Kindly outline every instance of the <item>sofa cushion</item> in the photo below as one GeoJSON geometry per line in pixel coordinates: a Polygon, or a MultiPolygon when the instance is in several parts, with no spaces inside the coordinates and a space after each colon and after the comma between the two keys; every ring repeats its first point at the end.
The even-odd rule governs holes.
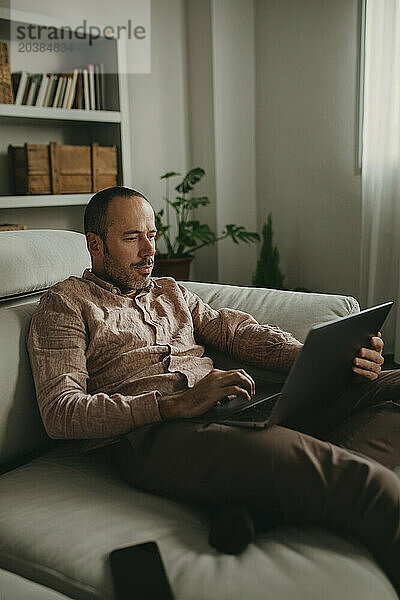
{"type": "Polygon", "coordinates": [[[157,541],[176,600],[231,600],[277,598],[295,598],[299,600],[329,600],[362,598],[366,600],[396,600],[396,595],[389,581],[365,549],[357,543],[316,527],[281,527],[259,536],[241,556],[218,555],[207,543],[209,521],[202,509],[148,494],[130,487],[116,473],[104,450],[82,455],[74,442],[68,442],[23,466],[0,477],[0,568],[6,569],[79,600],[114,599],[108,556],[113,549],[152,540],[157,541]]]}
{"type": "Polygon", "coordinates": [[[0,598],[7,600],[70,600],[70,597],[67,596],[30,580],[24,578],[11,572],[0,569],[0,598]]]}
{"type": "Polygon", "coordinates": [[[2,275],[0,282],[0,298],[13,297],[35,291],[46,289],[55,283],[72,275],[81,275],[85,268],[90,267],[90,256],[86,248],[85,236],[77,232],[60,230],[25,230],[2,232],[0,236],[0,271],[2,275]]]}

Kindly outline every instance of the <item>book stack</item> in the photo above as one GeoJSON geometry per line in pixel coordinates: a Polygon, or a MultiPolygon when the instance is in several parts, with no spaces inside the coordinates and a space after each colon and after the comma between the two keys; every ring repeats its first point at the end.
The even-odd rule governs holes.
{"type": "Polygon", "coordinates": [[[75,68],[71,71],[62,73],[31,74],[26,71],[20,71],[12,73],[12,81],[15,104],[44,107],[51,107],[68,109],[105,110],[105,100],[104,69],[102,64],[88,64],[85,68],[75,68]]]}

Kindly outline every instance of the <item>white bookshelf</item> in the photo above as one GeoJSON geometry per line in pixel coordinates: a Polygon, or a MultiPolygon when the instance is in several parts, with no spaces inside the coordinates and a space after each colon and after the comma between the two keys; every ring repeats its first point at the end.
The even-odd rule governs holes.
{"type": "Polygon", "coordinates": [[[62,120],[107,123],[122,123],[122,118],[121,112],[108,110],[93,110],[67,109],[47,107],[42,107],[19,105],[0,104],[0,118],[42,119],[49,120],[62,120]]]}
{"type": "Polygon", "coordinates": [[[91,197],[91,193],[87,194],[48,194],[42,195],[4,196],[0,197],[0,209],[29,208],[50,207],[69,206],[86,205],[91,197]]]}
{"type": "MultiPolygon", "coordinates": [[[[0,209],[17,209],[42,207],[65,207],[87,204],[92,194],[33,195],[19,196],[13,195],[8,166],[7,150],[9,144],[20,146],[26,143],[48,144],[51,140],[61,144],[78,144],[88,145],[94,142],[104,145],[117,145],[119,157],[119,184],[132,186],[129,111],[126,77],[119,74],[126,73],[126,48],[121,40],[106,41],[101,48],[101,59],[94,54],[94,50],[83,46],[80,63],[84,64],[99,62],[106,62],[109,74],[105,76],[106,86],[106,110],[87,110],[0,104],[0,209]]],[[[17,56],[16,62],[11,62],[11,72],[26,70],[31,73],[62,72],[69,70],[74,66],[68,63],[69,56],[43,53],[42,56],[17,56]]],[[[14,22],[25,24],[48,25],[50,21],[47,16],[17,11],[13,11],[12,16],[14,22]]],[[[0,39],[7,40],[6,34],[11,13],[0,7],[0,39]]],[[[61,27],[63,23],[52,18],[50,24],[61,27]]],[[[10,44],[16,43],[9,40],[10,44]]]]}

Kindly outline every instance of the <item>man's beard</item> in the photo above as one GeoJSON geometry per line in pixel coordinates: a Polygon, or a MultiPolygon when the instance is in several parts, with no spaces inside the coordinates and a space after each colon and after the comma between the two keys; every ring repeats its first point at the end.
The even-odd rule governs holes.
{"type": "Polygon", "coordinates": [[[139,274],[135,269],[135,267],[148,266],[153,266],[154,260],[152,257],[146,258],[138,263],[127,265],[123,265],[110,254],[107,247],[105,245],[103,264],[104,272],[108,281],[119,288],[123,294],[134,289],[142,289],[148,286],[150,282],[151,273],[145,276],[139,274]]]}

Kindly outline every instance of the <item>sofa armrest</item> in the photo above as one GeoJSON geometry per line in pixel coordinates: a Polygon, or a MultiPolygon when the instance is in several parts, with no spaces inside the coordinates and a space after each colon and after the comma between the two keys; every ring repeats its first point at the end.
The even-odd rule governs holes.
{"type": "Polygon", "coordinates": [[[225,307],[233,308],[249,313],[261,324],[276,325],[291,333],[298,339],[303,342],[308,332],[313,325],[322,323],[359,312],[360,308],[357,300],[350,296],[327,294],[295,292],[263,288],[255,288],[195,282],[180,282],[185,287],[199,296],[214,309],[225,307]]]}

